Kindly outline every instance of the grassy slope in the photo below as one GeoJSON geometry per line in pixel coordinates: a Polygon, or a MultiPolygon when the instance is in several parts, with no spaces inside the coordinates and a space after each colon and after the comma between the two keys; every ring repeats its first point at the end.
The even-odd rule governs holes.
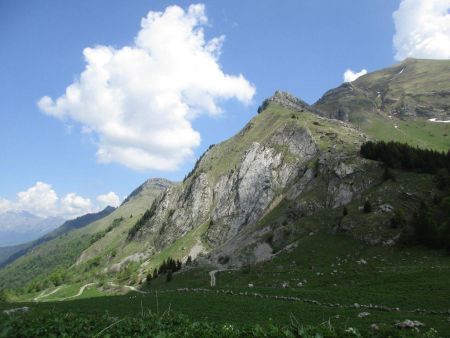
{"type": "Polygon", "coordinates": [[[426,120],[435,116],[425,107],[432,107],[447,110],[447,116],[449,116],[448,108],[450,96],[450,62],[446,60],[427,60],[407,59],[402,63],[361,77],[352,83],[337,88],[325,94],[323,98],[315,103],[315,107],[329,114],[340,108],[348,112],[350,121],[359,127],[370,136],[376,139],[387,141],[391,140],[403,142],[416,146],[435,149],[441,151],[447,151],[450,147],[449,123],[434,123],[426,120]],[[412,111],[417,107],[423,107],[423,117],[413,118],[401,114],[396,116],[393,112],[403,105],[409,106],[412,111]],[[380,95],[384,96],[382,101],[380,95]]]}
{"type": "Polygon", "coordinates": [[[405,143],[422,148],[434,149],[440,151],[448,151],[450,148],[450,123],[434,123],[424,120],[406,121],[394,118],[386,118],[375,115],[369,117],[363,127],[362,127],[366,133],[375,139],[387,141],[395,141],[405,143]]]}
{"type": "Polygon", "coordinates": [[[123,216],[124,220],[119,226],[104,236],[123,236],[126,228],[131,226],[149,206],[160,190],[148,189],[143,191],[137,196],[132,199],[107,216],[83,228],[75,230],[71,232],[41,245],[35,248],[27,254],[11,264],[0,270],[0,288],[5,287],[22,287],[35,277],[48,275],[58,267],[67,268],[74,264],[82,252],[90,246],[93,236],[107,229],[112,224],[114,220],[123,216]]]}
{"type": "MultiPolygon", "coordinates": [[[[444,334],[449,332],[448,314],[437,313],[450,309],[450,302],[447,296],[450,292],[450,258],[438,252],[420,248],[389,248],[365,246],[345,236],[337,236],[319,232],[312,236],[307,236],[300,240],[298,247],[291,252],[281,254],[271,261],[257,265],[248,270],[218,272],[217,277],[217,286],[210,289],[208,271],[200,268],[195,268],[176,274],[171,282],[166,283],[164,276],[152,281],[148,294],[130,293],[124,296],[112,296],[53,303],[37,303],[25,304],[40,311],[55,309],[60,312],[99,313],[106,312],[120,317],[138,315],[142,308],[163,311],[169,308],[185,314],[194,319],[208,319],[212,321],[232,323],[236,325],[250,325],[256,323],[266,323],[268,318],[272,318],[275,323],[288,324],[291,312],[301,323],[316,325],[328,320],[337,327],[349,326],[366,329],[373,323],[390,328],[397,320],[411,319],[420,321],[444,334]],[[401,308],[393,312],[353,307],[353,303],[380,305],[401,308]],[[176,288],[204,288],[213,292],[180,292],[176,288]],[[281,300],[273,297],[283,295],[319,302],[281,300]],[[358,314],[365,311],[370,313],[369,317],[359,318],[358,314]],[[254,292],[270,296],[265,298],[251,296],[254,292]],[[234,295],[218,292],[213,290],[232,290],[234,295]],[[416,308],[425,309],[428,313],[413,313],[416,308]],[[305,287],[297,287],[297,283],[306,279],[305,287]],[[283,282],[289,282],[289,288],[280,288],[283,282]],[[360,259],[366,260],[368,264],[357,264],[360,259]],[[328,303],[344,305],[343,307],[329,306],[328,303]],[[248,288],[249,283],[254,284],[255,288],[248,288]]],[[[12,308],[14,304],[0,304],[0,308],[12,308]]]]}

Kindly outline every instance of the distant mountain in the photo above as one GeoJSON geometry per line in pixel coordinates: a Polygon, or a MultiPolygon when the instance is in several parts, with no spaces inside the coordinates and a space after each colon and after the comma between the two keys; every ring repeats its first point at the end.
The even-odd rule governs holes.
{"type": "MultiPolygon", "coordinates": [[[[59,234],[53,238],[53,233],[35,242],[33,248],[26,248],[24,253],[17,253],[18,257],[10,257],[10,261],[4,263],[0,270],[0,291],[4,286],[13,287],[24,286],[34,278],[47,276],[58,267],[67,268],[73,265],[87,247],[95,248],[95,242],[104,237],[108,238],[113,242],[119,237],[123,237],[123,226],[130,228],[161,193],[174,184],[170,181],[162,179],[150,179],[140,186],[135,194],[131,194],[126,202],[112,212],[110,207],[102,211],[110,214],[96,217],[96,221],[92,221],[92,215],[85,215],[75,220],[66,222],[61,228],[54,231],[59,234]],[[63,231],[62,229],[73,229],[70,231],[63,231]],[[83,224],[89,221],[91,223],[83,224]]],[[[104,254],[111,254],[111,248],[96,248],[104,254]]]]}
{"type": "Polygon", "coordinates": [[[352,82],[345,83],[340,86],[325,93],[313,106],[323,116],[352,123],[362,129],[368,136],[385,141],[392,140],[408,143],[412,145],[446,151],[450,148],[450,123],[443,123],[438,121],[450,121],[450,60],[425,60],[409,58],[400,63],[387,68],[364,75],[352,82]]]}
{"type": "Polygon", "coordinates": [[[64,222],[63,218],[52,217],[48,218],[40,217],[25,211],[10,211],[0,215],[0,246],[12,246],[34,240],[48,233],[56,228],[64,222]]]}
{"type": "Polygon", "coordinates": [[[4,247],[0,247],[0,267],[8,264],[27,253],[30,250],[37,246],[57,237],[65,234],[75,229],[80,228],[89,224],[108,215],[116,209],[110,206],[108,206],[100,212],[94,213],[90,213],[65,222],[61,226],[41,237],[33,241],[17,245],[4,247]]]}

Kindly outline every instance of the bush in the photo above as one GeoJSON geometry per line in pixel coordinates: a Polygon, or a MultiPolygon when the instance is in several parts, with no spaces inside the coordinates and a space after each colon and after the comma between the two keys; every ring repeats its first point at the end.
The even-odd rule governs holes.
{"type": "Polygon", "coordinates": [[[366,200],[363,207],[363,212],[366,213],[370,213],[372,211],[372,207],[370,201],[366,200]]]}
{"type": "Polygon", "coordinates": [[[449,188],[450,186],[450,175],[448,170],[444,168],[439,170],[438,171],[435,178],[435,183],[438,189],[442,191],[443,191],[449,188]]]}
{"type": "Polygon", "coordinates": [[[406,220],[404,215],[402,211],[400,210],[396,210],[393,217],[392,218],[390,224],[391,222],[391,227],[395,228],[399,228],[404,226],[406,224],[406,220]]]}
{"type": "Polygon", "coordinates": [[[386,166],[384,170],[383,177],[383,181],[391,180],[395,181],[395,176],[393,172],[390,168],[386,166]]]}
{"type": "Polygon", "coordinates": [[[348,215],[348,211],[347,207],[344,206],[343,211],[343,215],[344,217],[348,215]]]}

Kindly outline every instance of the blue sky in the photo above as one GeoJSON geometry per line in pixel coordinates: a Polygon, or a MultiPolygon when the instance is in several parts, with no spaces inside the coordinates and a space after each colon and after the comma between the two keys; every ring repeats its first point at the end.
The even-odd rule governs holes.
{"type": "MultiPolygon", "coordinates": [[[[65,93],[66,88],[77,80],[86,67],[83,51],[86,47],[111,46],[116,50],[134,45],[134,40],[141,28],[140,21],[149,11],[164,12],[168,6],[177,5],[187,12],[192,2],[184,1],[113,0],[77,1],[46,0],[12,1],[0,0],[0,143],[0,195],[5,205],[18,205],[20,198],[17,193],[26,192],[38,182],[47,184],[41,193],[55,192],[60,207],[63,198],[73,192],[72,200],[81,197],[95,205],[97,196],[113,192],[122,198],[148,177],[163,177],[180,181],[192,167],[196,159],[210,144],[219,142],[235,134],[254,115],[260,102],[278,89],[288,91],[312,104],[327,90],[337,86],[343,82],[343,74],[348,69],[373,71],[393,64],[400,48],[392,46],[394,34],[402,28],[394,26],[393,13],[399,7],[400,1],[391,0],[361,1],[352,0],[330,1],[204,1],[207,20],[197,27],[203,27],[206,42],[215,37],[225,36],[216,61],[224,74],[236,76],[242,74],[246,82],[224,94],[220,92],[212,94],[221,113],[201,113],[204,102],[198,103],[198,117],[187,119],[191,125],[188,151],[194,151],[189,155],[174,155],[175,170],[168,165],[161,165],[159,170],[149,167],[139,170],[128,167],[114,154],[110,163],[99,163],[98,153],[101,134],[94,129],[82,129],[84,121],[65,112],[63,108],[50,103],[43,109],[38,107],[37,102],[46,95],[55,100],[65,93]],[[201,137],[200,143],[194,138],[195,134],[201,137]]],[[[43,205],[32,202],[29,210],[36,212],[43,205]]],[[[157,124],[158,115],[151,115],[153,122],[157,124]]],[[[408,55],[420,56],[420,52],[414,51],[408,55]]],[[[28,195],[22,194],[23,206],[28,195]]],[[[406,46],[407,53],[414,48],[406,46]]],[[[420,0],[405,0],[412,3],[420,0]]]]}

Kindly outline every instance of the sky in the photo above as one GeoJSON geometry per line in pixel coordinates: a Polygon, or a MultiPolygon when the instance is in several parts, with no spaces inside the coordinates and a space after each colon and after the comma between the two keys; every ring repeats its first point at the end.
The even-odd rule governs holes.
{"type": "Polygon", "coordinates": [[[164,177],[179,182],[209,145],[223,141],[238,132],[256,113],[259,104],[277,90],[287,91],[312,104],[328,90],[364,74],[386,67],[407,57],[450,59],[450,0],[326,0],[205,1],[201,2],[133,0],[26,0],[14,1],[0,0],[0,212],[25,210],[43,217],[54,216],[69,218],[99,210],[109,204],[116,206],[136,187],[150,177],[164,177]]]}

